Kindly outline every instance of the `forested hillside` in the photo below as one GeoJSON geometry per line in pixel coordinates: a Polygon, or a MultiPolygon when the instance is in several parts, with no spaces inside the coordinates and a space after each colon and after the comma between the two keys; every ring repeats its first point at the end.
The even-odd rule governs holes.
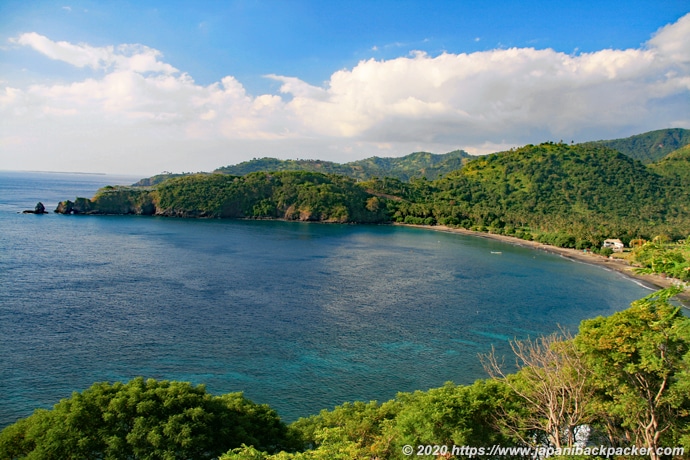
{"type": "Polygon", "coordinates": [[[240,177],[223,174],[205,174],[176,177],[150,188],[132,187],[104,187],[90,200],[84,198],[60,203],[56,212],[80,214],[136,214],[184,217],[244,218],[278,218],[291,220],[335,222],[341,223],[352,222],[369,223],[387,221],[387,215],[378,198],[369,194],[348,177],[307,172],[283,172],[267,173],[259,172],[240,177]]]}
{"type": "Polygon", "coordinates": [[[645,164],[649,164],[658,161],[670,153],[684,146],[690,144],[690,129],[675,128],[673,129],[667,129],[657,130],[621,139],[607,140],[603,140],[585,143],[585,145],[601,146],[611,148],[640,161],[645,164]]]}
{"type": "MultiPolygon", "coordinates": [[[[376,177],[391,177],[406,181],[412,178],[424,178],[433,180],[462,167],[464,163],[473,157],[461,150],[457,150],[444,154],[434,154],[426,152],[416,152],[403,157],[391,158],[372,157],[344,164],[321,160],[299,159],[282,160],[275,158],[257,158],[237,164],[217,168],[214,173],[242,176],[252,173],[257,172],[302,171],[341,175],[360,180],[366,180],[376,177]]],[[[188,175],[192,173],[161,173],[161,174],[140,180],[133,186],[153,186],[171,178],[188,175]]]]}
{"type": "MultiPolygon", "coordinates": [[[[360,180],[388,177],[406,181],[416,178],[434,180],[460,168],[466,163],[475,157],[462,150],[456,150],[445,154],[434,154],[426,152],[417,152],[401,157],[373,157],[342,164],[328,161],[307,159],[294,159],[282,160],[275,158],[257,158],[237,164],[217,168],[213,173],[218,173],[241,176],[254,172],[304,171],[343,175],[360,180]]],[[[593,141],[579,144],[588,147],[607,147],[620,152],[645,164],[657,162],[672,152],[690,144],[690,129],[675,128],[653,131],[621,139],[593,141]]],[[[193,174],[191,173],[165,173],[143,179],[137,182],[134,186],[153,186],[171,178],[193,174]]]]}
{"type": "Polygon", "coordinates": [[[685,237],[690,225],[690,215],[679,189],[687,193],[687,184],[675,186],[640,163],[618,152],[603,147],[546,143],[536,146],[530,145],[514,150],[480,157],[468,163],[464,168],[436,181],[414,181],[407,185],[388,180],[370,181],[366,185],[373,191],[405,198],[389,204],[393,220],[406,223],[447,224],[531,238],[535,234],[552,234],[546,242],[562,246],[583,248],[600,246],[604,238],[615,237],[629,239],[636,237],[650,238],[660,233],[666,233],[677,239],[685,237]]]}
{"type": "Polygon", "coordinates": [[[669,154],[660,160],[648,166],[654,172],[674,181],[678,185],[683,186],[690,183],[690,145],[687,145],[669,154]]]}
{"type": "MultiPolygon", "coordinates": [[[[201,174],[171,178],[153,187],[105,187],[91,200],[83,199],[59,205],[59,213],[149,214],[186,217],[282,218],[292,220],[339,222],[400,222],[418,224],[442,224],[532,239],[559,246],[598,250],[605,238],[620,238],[625,243],[633,239],[650,239],[659,235],[675,241],[687,237],[690,226],[690,185],[687,147],[678,151],[656,164],[647,166],[615,150],[595,145],[570,145],[550,142],[479,157],[469,161],[458,157],[464,166],[438,179],[413,178],[408,181],[382,176],[362,182],[342,175],[300,171],[256,172],[241,176],[222,174],[201,174]]],[[[408,165],[430,164],[426,153],[404,157],[408,165]]],[[[376,158],[383,168],[393,168],[388,162],[376,158]]],[[[263,167],[270,168],[274,160],[261,160],[263,167]]]]}
{"type": "Polygon", "coordinates": [[[374,157],[343,164],[318,160],[281,160],[273,158],[264,158],[248,161],[235,165],[218,168],[215,172],[242,176],[252,172],[301,171],[319,172],[327,174],[338,174],[361,180],[366,180],[375,177],[391,177],[406,181],[415,177],[422,177],[432,180],[460,168],[471,156],[462,150],[458,150],[441,155],[424,152],[416,152],[403,157],[395,158],[386,158],[374,157]]]}

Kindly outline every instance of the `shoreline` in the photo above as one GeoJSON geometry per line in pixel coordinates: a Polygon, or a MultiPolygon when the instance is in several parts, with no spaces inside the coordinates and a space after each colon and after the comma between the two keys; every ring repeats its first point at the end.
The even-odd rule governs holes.
{"type": "MultiPolygon", "coordinates": [[[[424,225],[393,223],[396,225],[464,235],[484,238],[537,250],[541,250],[579,262],[586,263],[614,271],[652,290],[663,289],[680,283],[677,279],[663,277],[657,274],[639,274],[634,272],[635,267],[620,259],[612,259],[596,254],[575,249],[557,247],[538,242],[525,240],[516,237],[476,231],[439,225],[430,226],[424,225]]],[[[674,297],[682,303],[685,308],[690,308],[690,290],[687,289],[674,297]]]]}

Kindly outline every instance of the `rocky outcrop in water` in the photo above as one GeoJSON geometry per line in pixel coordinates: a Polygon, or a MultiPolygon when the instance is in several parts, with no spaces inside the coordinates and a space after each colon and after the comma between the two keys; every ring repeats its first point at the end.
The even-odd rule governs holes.
{"type": "Polygon", "coordinates": [[[26,214],[46,214],[45,207],[41,202],[38,202],[35,207],[34,210],[24,210],[23,213],[26,214]]]}
{"type": "Polygon", "coordinates": [[[54,212],[62,214],[101,214],[102,212],[93,209],[92,203],[90,199],[84,198],[77,198],[74,202],[67,200],[60,202],[54,212]]]}
{"type": "Polygon", "coordinates": [[[58,203],[57,207],[54,211],[55,213],[64,214],[72,214],[73,202],[69,200],[66,200],[59,203],[58,203]]]}

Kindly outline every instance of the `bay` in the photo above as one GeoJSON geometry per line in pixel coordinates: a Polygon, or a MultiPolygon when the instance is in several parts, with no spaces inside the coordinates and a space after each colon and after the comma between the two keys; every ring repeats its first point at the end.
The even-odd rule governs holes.
{"type": "Polygon", "coordinates": [[[41,200],[51,212],[59,200],[92,195],[101,185],[133,183],[138,178],[61,174],[0,172],[0,428],[30,414],[37,407],[49,408],[59,400],[98,381],[126,381],[137,376],[203,383],[213,394],[240,391],[255,402],[270,404],[287,422],[351,400],[389,400],[399,391],[425,390],[452,381],[465,384],[486,376],[477,356],[495,346],[499,352],[509,354],[509,340],[553,332],[561,325],[574,330],[582,319],[617,312],[650,292],[619,274],[542,252],[486,239],[406,227],[118,216],[19,215],[41,200]]]}

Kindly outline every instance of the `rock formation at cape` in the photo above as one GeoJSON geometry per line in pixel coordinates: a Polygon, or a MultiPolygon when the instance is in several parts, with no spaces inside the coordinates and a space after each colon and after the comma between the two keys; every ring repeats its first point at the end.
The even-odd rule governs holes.
{"type": "Polygon", "coordinates": [[[43,202],[38,202],[35,207],[34,210],[24,210],[23,213],[26,214],[46,214],[45,207],[42,203],[43,202]]]}

